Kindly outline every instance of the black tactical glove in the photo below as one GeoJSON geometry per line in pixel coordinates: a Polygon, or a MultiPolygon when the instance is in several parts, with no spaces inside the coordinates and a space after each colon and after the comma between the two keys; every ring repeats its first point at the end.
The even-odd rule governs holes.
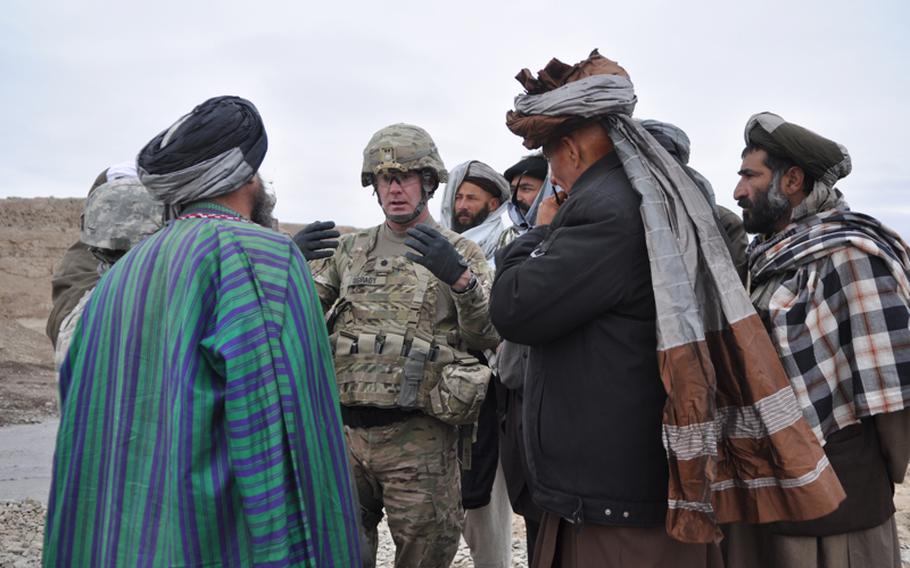
{"type": "Polygon", "coordinates": [[[451,286],[459,279],[468,267],[468,265],[450,242],[436,230],[424,224],[421,224],[407,230],[408,237],[403,244],[422,254],[418,255],[408,251],[405,255],[408,259],[424,266],[442,281],[451,286]]]}
{"type": "Polygon", "coordinates": [[[338,231],[334,229],[335,223],[331,221],[322,222],[317,221],[308,225],[293,236],[293,240],[300,249],[307,261],[330,257],[334,254],[334,250],[330,250],[338,247],[338,242],[336,239],[341,235],[338,231]]]}

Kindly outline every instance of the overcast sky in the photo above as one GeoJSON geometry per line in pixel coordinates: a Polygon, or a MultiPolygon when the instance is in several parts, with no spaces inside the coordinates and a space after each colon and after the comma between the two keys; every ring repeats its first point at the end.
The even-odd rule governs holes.
{"type": "Polygon", "coordinates": [[[743,143],[742,132],[749,115],[768,109],[845,145],[853,158],[853,173],[839,184],[854,210],[874,214],[910,238],[910,176],[905,157],[910,81],[909,1],[653,2],[570,2],[415,2],[405,1],[235,2],[231,1],[65,2],[6,0],[0,19],[0,126],[0,197],[84,196],[95,176],[108,165],[131,160],[150,138],[211,95],[236,94],[253,100],[265,120],[270,145],[262,170],[279,192],[277,214],[282,221],[303,223],[319,219],[363,227],[379,223],[383,216],[370,191],[359,186],[362,149],[373,132],[394,121],[420,124],[432,134],[449,169],[468,159],[483,160],[501,172],[527,152],[504,125],[504,116],[521,88],[513,76],[525,66],[536,72],[554,56],[570,64],[582,60],[595,47],[628,69],[640,100],[634,116],[673,122],[688,132],[693,145],[690,163],[712,182],[719,202],[738,211],[732,198],[743,143]]]}

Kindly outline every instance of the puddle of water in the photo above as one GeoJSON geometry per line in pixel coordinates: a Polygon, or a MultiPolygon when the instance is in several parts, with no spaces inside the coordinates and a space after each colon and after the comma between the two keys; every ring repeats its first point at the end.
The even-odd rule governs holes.
{"type": "Polygon", "coordinates": [[[46,504],[50,488],[53,451],[55,445],[58,420],[50,420],[39,424],[11,426],[0,428],[0,501],[11,501],[29,498],[46,504]]]}

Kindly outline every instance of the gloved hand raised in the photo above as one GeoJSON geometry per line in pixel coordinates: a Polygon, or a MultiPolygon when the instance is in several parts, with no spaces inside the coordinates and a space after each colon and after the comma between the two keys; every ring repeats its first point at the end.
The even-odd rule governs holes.
{"type": "Polygon", "coordinates": [[[408,259],[424,266],[442,281],[451,286],[467,271],[468,265],[450,242],[441,234],[430,226],[424,224],[420,224],[407,230],[409,237],[405,240],[404,244],[421,254],[409,252],[405,254],[408,259]]]}
{"type": "Polygon", "coordinates": [[[340,235],[339,231],[334,230],[335,223],[331,221],[322,222],[317,221],[308,225],[293,236],[293,240],[300,249],[307,261],[330,257],[334,254],[334,249],[338,247],[338,241],[336,240],[340,235]]]}

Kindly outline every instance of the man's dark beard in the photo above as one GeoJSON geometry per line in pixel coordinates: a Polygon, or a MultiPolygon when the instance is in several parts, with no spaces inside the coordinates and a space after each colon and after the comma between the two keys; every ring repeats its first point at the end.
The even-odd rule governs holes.
{"type": "Polygon", "coordinates": [[[767,189],[756,197],[755,202],[745,198],[738,201],[739,206],[743,209],[743,226],[747,233],[754,234],[768,234],[774,232],[776,225],[786,216],[790,214],[790,206],[788,201],[781,195],[779,190],[780,176],[775,175],[767,189]]]}
{"type": "Polygon", "coordinates": [[[272,211],[273,207],[270,207],[269,199],[264,188],[260,188],[254,199],[250,217],[250,221],[267,228],[274,229],[274,219],[272,215],[272,211]]]}
{"type": "Polygon", "coordinates": [[[459,212],[453,213],[452,224],[452,230],[457,233],[461,233],[477,226],[484,222],[490,213],[489,205],[484,205],[484,207],[464,224],[458,220],[459,212]]]}
{"type": "Polygon", "coordinates": [[[527,204],[517,199],[516,198],[515,204],[524,217],[527,215],[530,209],[530,204],[527,204]]]}

